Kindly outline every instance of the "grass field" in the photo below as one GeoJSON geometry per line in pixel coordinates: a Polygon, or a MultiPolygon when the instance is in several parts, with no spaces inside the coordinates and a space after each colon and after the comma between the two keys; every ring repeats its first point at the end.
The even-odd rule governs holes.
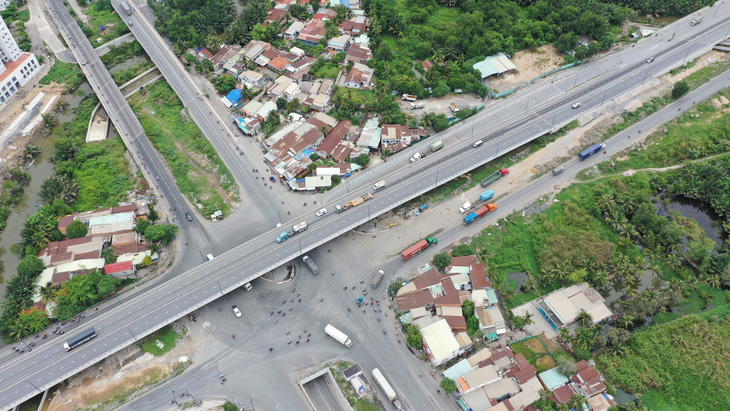
{"type": "Polygon", "coordinates": [[[320,67],[312,73],[315,77],[320,78],[327,78],[336,79],[342,67],[336,63],[332,62],[327,62],[320,67]]]}
{"type": "Polygon", "coordinates": [[[49,71],[39,82],[43,85],[54,83],[61,84],[65,84],[68,91],[72,91],[79,87],[79,85],[83,82],[84,77],[80,69],[77,65],[63,62],[57,59],[49,71]]]}
{"type": "Polygon", "coordinates": [[[537,374],[555,367],[556,363],[546,346],[542,343],[538,337],[534,336],[524,340],[511,344],[512,349],[518,354],[521,353],[530,364],[534,365],[537,369],[537,374]]]}
{"type": "Polygon", "coordinates": [[[140,349],[144,352],[149,353],[155,356],[159,356],[169,351],[175,347],[177,340],[181,337],[170,325],[163,328],[145,338],[139,343],[140,349]],[[157,342],[158,340],[163,344],[162,348],[158,347],[157,342]]]}
{"type": "Polygon", "coordinates": [[[207,219],[215,210],[221,210],[226,216],[231,209],[223,197],[237,198],[236,187],[232,176],[209,141],[205,138],[195,124],[187,118],[181,102],[167,83],[163,81],[157,81],[130,99],[130,103],[138,115],[152,143],[165,159],[173,174],[180,191],[190,199],[193,204],[201,204],[200,213],[207,219]]]}

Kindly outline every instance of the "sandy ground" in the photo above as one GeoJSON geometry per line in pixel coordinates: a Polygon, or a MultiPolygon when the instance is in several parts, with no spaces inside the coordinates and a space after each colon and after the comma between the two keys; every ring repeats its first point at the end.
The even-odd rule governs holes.
{"type": "Polygon", "coordinates": [[[533,79],[541,74],[560,67],[563,65],[563,56],[553,47],[549,45],[545,45],[538,48],[534,51],[526,50],[517,52],[510,60],[517,66],[517,70],[512,73],[506,73],[502,76],[498,78],[485,80],[485,85],[490,88],[499,92],[511,89],[520,86],[533,79]]]}

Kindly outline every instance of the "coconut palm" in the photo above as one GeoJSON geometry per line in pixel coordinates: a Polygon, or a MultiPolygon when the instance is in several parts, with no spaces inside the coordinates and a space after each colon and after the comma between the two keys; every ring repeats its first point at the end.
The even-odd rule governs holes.
{"type": "Polygon", "coordinates": [[[595,337],[592,329],[586,328],[582,328],[576,333],[575,340],[575,345],[580,348],[586,350],[590,350],[593,345],[595,337]]]}
{"type": "Polygon", "coordinates": [[[18,341],[29,336],[30,335],[30,331],[28,327],[27,323],[23,322],[19,319],[17,319],[10,324],[9,330],[9,334],[14,341],[18,341]]]}
{"type": "Polygon", "coordinates": [[[627,329],[627,330],[632,326],[635,319],[631,316],[627,314],[623,314],[618,318],[617,323],[617,325],[621,328],[627,329]]]}
{"type": "Polygon", "coordinates": [[[587,326],[593,323],[593,321],[592,317],[589,313],[585,311],[581,311],[578,315],[576,319],[581,326],[587,326]]]}
{"type": "Polygon", "coordinates": [[[38,290],[39,296],[44,303],[48,303],[55,300],[57,294],[55,289],[49,281],[45,286],[41,286],[38,290]]]}
{"type": "Polygon", "coordinates": [[[578,410],[582,409],[581,406],[587,402],[587,399],[582,395],[577,393],[572,396],[571,397],[568,403],[569,407],[574,410],[578,410]]]}

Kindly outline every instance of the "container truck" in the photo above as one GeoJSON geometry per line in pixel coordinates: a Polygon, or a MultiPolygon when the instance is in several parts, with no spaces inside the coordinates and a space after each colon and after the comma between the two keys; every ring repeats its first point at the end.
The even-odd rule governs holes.
{"type": "Polygon", "coordinates": [[[601,150],[606,148],[606,145],[602,143],[597,143],[587,149],[583,151],[579,154],[579,159],[582,161],[594,154],[600,152],[601,150]]]}
{"type": "Polygon", "coordinates": [[[500,178],[509,174],[509,170],[505,168],[497,171],[487,177],[481,181],[481,187],[485,187],[492,183],[500,178]]]}
{"type": "Polygon", "coordinates": [[[422,157],[421,154],[422,153],[416,152],[412,157],[410,160],[411,163],[413,163],[420,159],[422,157]]]}
{"type": "Polygon", "coordinates": [[[480,200],[483,201],[487,201],[492,198],[493,198],[494,194],[493,190],[488,190],[486,191],[480,195],[480,200]]]}
{"type": "Polygon", "coordinates": [[[420,109],[424,108],[425,104],[421,102],[413,103],[413,101],[410,105],[411,109],[420,109]]]}
{"type": "Polygon", "coordinates": [[[435,152],[439,150],[443,147],[443,143],[442,141],[438,141],[431,144],[431,151],[435,152]]]}
{"type": "Polygon", "coordinates": [[[413,102],[417,100],[417,96],[413,95],[405,94],[402,95],[402,100],[406,101],[410,101],[413,102]]]}
{"type": "Polygon", "coordinates": [[[132,10],[130,6],[127,2],[128,1],[123,1],[120,3],[123,9],[126,13],[128,15],[132,15],[132,10]]]}
{"type": "Polygon", "coordinates": [[[310,271],[315,275],[319,274],[319,269],[315,262],[309,257],[306,255],[303,257],[303,261],[310,271]]]}
{"type": "Polygon", "coordinates": [[[352,343],[348,336],[333,326],[329,324],[325,327],[325,333],[349,349],[352,345],[352,343]]]}
{"type": "Polygon", "coordinates": [[[474,222],[497,209],[497,204],[488,204],[473,212],[464,217],[463,222],[464,225],[468,225],[474,222]]]}
{"type": "Polygon", "coordinates": [[[292,231],[283,231],[276,239],[277,243],[281,243],[294,236],[304,231],[308,228],[307,222],[305,221],[300,223],[293,226],[292,231]]]}
{"type": "Polygon", "coordinates": [[[64,344],[64,348],[67,352],[87,342],[96,337],[96,333],[93,327],[86,330],[80,334],[68,340],[64,344]]]}
{"type": "Polygon", "coordinates": [[[439,244],[437,238],[427,238],[424,240],[422,240],[410,247],[403,251],[402,250],[401,256],[403,261],[406,261],[412,258],[424,250],[433,245],[439,244]]]}
{"type": "Polygon", "coordinates": [[[385,185],[385,181],[383,180],[381,180],[374,184],[373,189],[375,190],[379,190],[379,189],[384,187],[385,185]]]}
{"type": "Polygon", "coordinates": [[[336,206],[336,212],[339,213],[348,209],[359,205],[366,201],[367,201],[373,198],[373,197],[372,193],[368,193],[349,202],[341,206],[336,206]]]}
{"type": "Polygon", "coordinates": [[[372,374],[375,381],[378,385],[383,391],[388,399],[398,411],[403,410],[402,406],[395,392],[378,368],[372,370],[372,374]]]}
{"type": "Polygon", "coordinates": [[[371,282],[371,288],[376,289],[384,277],[384,272],[383,270],[379,270],[373,278],[371,282]]]}
{"type": "Polygon", "coordinates": [[[472,208],[472,204],[470,202],[466,202],[463,206],[460,207],[459,212],[460,213],[462,214],[472,208]]]}

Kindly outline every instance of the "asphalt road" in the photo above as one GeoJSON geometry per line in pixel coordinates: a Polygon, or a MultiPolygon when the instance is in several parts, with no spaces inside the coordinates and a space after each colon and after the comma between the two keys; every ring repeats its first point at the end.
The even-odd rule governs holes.
{"type": "MultiPolygon", "coordinates": [[[[604,99],[633,88],[647,77],[666,70],[690,57],[695,47],[689,41],[676,38],[668,51],[650,65],[643,63],[646,52],[638,54],[619,71],[612,71],[591,80],[548,102],[546,108],[535,105],[535,111],[528,113],[528,120],[508,122],[503,132],[490,134],[489,128],[474,127],[474,136],[444,149],[442,153],[401,168],[389,177],[387,187],[377,192],[373,200],[342,214],[331,213],[324,217],[314,218],[312,208],[306,218],[310,224],[309,230],[282,244],[276,244],[274,240],[279,230],[274,229],[207,263],[181,274],[162,287],[120,300],[121,309],[109,310],[85,322],[96,327],[100,336],[78,349],[66,354],[59,342],[40,346],[30,354],[15,356],[3,364],[0,379],[0,404],[15,404],[58,382],[192,310],[202,307],[246,282],[302,253],[328,241],[374,217],[488,160],[495,155],[507,151],[530,138],[539,129],[574,118],[577,112],[598,105],[604,99]],[[574,111],[568,106],[580,95],[582,108],[574,111]],[[471,143],[474,138],[486,140],[482,147],[472,150],[471,143]]],[[[697,32],[690,33],[694,37],[704,36],[705,48],[711,43],[710,37],[720,39],[725,33],[719,22],[711,25],[707,16],[697,32]]],[[[99,64],[92,50],[84,50],[80,37],[72,49],[89,62],[99,64]]],[[[118,101],[111,94],[118,91],[110,79],[97,85],[110,88],[109,95],[104,88],[99,88],[103,100],[118,101]]],[[[109,73],[93,66],[87,73],[93,83],[109,73]]],[[[68,19],[62,31],[71,31],[71,44],[75,39],[74,31],[81,37],[80,29],[68,19]]],[[[385,353],[397,348],[392,341],[384,337],[386,348],[385,353]]],[[[351,189],[350,197],[366,193],[369,189],[351,189]]],[[[139,144],[139,134],[131,134],[131,144],[139,144]]],[[[353,340],[364,340],[355,326],[353,340]]],[[[724,24],[728,19],[723,11],[718,16],[724,24]]],[[[122,104],[116,106],[123,110],[127,106],[120,94],[122,104]]],[[[419,400],[404,396],[407,404],[419,400]]],[[[554,85],[572,79],[567,76],[554,85]]],[[[130,117],[122,125],[135,122],[130,117]]],[[[127,129],[115,124],[125,134],[127,129]]],[[[465,132],[470,123],[460,129],[465,132]]],[[[322,330],[325,324],[316,324],[322,330]]]]}

